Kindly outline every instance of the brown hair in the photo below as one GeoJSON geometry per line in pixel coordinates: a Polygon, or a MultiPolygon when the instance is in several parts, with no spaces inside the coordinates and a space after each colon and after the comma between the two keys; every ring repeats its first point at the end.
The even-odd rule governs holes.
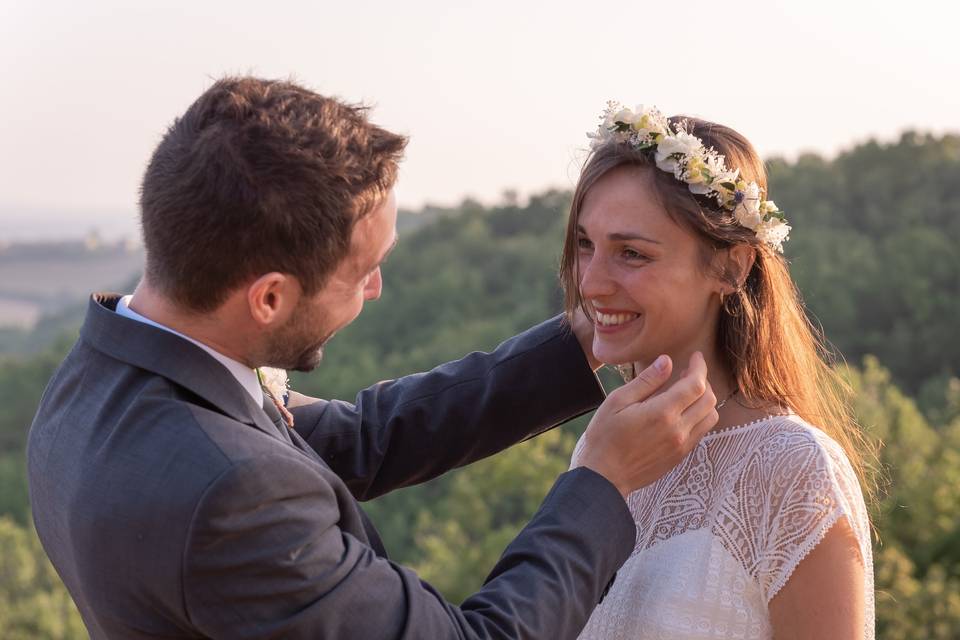
{"type": "MultiPolygon", "coordinates": [[[[758,240],[753,232],[737,223],[731,212],[719,207],[714,200],[692,194],[684,183],[656,167],[649,151],[637,151],[624,144],[608,143],[593,151],[584,167],[574,193],[565,238],[560,273],[567,312],[584,305],[579,288],[577,229],[586,192],[603,176],[620,166],[646,167],[653,178],[654,189],[671,218],[701,240],[701,266],[710,268],[717,252],[743,243],[753,247],[756,259],[744,283],[735,282],[727,273],[714,273],[735,287],[735,292],[724,299],[718,326],[719,352],[729,368],[743,397],[756,407],[785,405],[806,421],[818,426],[841,445],[864,485],[868,498],[874,494],[872,478],[866,475],[876,457],[856,422],[849,404],[850,391],[833,366],[835,359],[820,331],[810,322],[782,255],[758,240]]],[[[688,131],[725,156],[728,168],[738,168],[743,179],[756,182],[766,193],[767,179],[764,164],[749,142],[731,128],[698,119],[676,117],[669,119],[674,126],[685,120],[688,131]]]]}
{"type": "Polygon", "coordinates": [[[325,97],[290,82],[227,76],[210,87],[170,126],[151,157],[142,182],[140,205],[145,248],[147,280],[174,301],[196,312],[218,308],[230,291],[251,278],[273,270],[294,275],[307,295],[314,293],[347,254],[355,221],[381,204],[395,182],[406,139],[368,122],[365,108],[325,97]]]}

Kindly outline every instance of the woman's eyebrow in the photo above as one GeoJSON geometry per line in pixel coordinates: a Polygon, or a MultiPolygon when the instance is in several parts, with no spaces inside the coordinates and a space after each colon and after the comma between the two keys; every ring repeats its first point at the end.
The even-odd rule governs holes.
{"type": "Polygon", "coordinates": [[[607,235],[609,239],[615,241],[623,241],[638,240],[656,244],[661,244],[661,242],[643,235],[634,233],[612,233],[607,235]]]}
{"type": "MultiPolygon", "coordinates": [[[[659,241],[648,237],[641,234],[633,233],[616,232],[608,234],[608,239],[612,241],[627,241],[638,240],[648,242],[654,244],[663,244],[659,241]]],[[[577,230],[578,233],[585,236],[589,236],[584,228],[580,225],[578,225],[577,230]]]]}

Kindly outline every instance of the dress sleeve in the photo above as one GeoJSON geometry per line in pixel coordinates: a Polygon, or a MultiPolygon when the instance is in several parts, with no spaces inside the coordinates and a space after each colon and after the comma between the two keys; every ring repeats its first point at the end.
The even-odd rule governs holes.
{"type": "Polygon", "coordinates": [[[804,431],[782,433],[766,442],[762,456],[768,482],[758,534],[756,572],[767,603],[783,588],[798,565],[823,539],[832,526],[845,516],[858,540],[865,571],[868,608],[872,609],[873,594],[872,557],[869,522],[861,489],[855,473],[841,447],[824,433],[813,428],[804,431]]]}
{"type": "Polygon", "coordinates": [[[571,455],[571,460],[568,469],[572,469],[576,467],[585,444],[585,433],[581,434],[571,455]]]}

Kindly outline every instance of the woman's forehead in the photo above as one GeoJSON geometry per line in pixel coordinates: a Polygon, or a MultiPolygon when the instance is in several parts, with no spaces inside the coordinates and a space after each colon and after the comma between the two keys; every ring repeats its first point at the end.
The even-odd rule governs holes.
{"type": "Polygon", "coordinates": [[[630,168],[617,168],[602,177],[586,192],[578,218],[579,225],[589,233],[592,228],[603,233],[657,232],[668,233],[667,227],[676,227],[661,202],[649,173],[630,168]]]}

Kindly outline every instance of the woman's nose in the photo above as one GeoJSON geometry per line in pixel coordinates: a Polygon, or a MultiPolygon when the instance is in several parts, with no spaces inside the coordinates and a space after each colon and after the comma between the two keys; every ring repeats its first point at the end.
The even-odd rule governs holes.
{"type": "Polygon", "coordinates": [[[579,265],[581,277],[580,284],[581,296],[586,299],[599,298],[611,295],[615,292],[616,284],[610,273],[604,260],[595,256],[585,259],[581,259],[579,265]]]}

